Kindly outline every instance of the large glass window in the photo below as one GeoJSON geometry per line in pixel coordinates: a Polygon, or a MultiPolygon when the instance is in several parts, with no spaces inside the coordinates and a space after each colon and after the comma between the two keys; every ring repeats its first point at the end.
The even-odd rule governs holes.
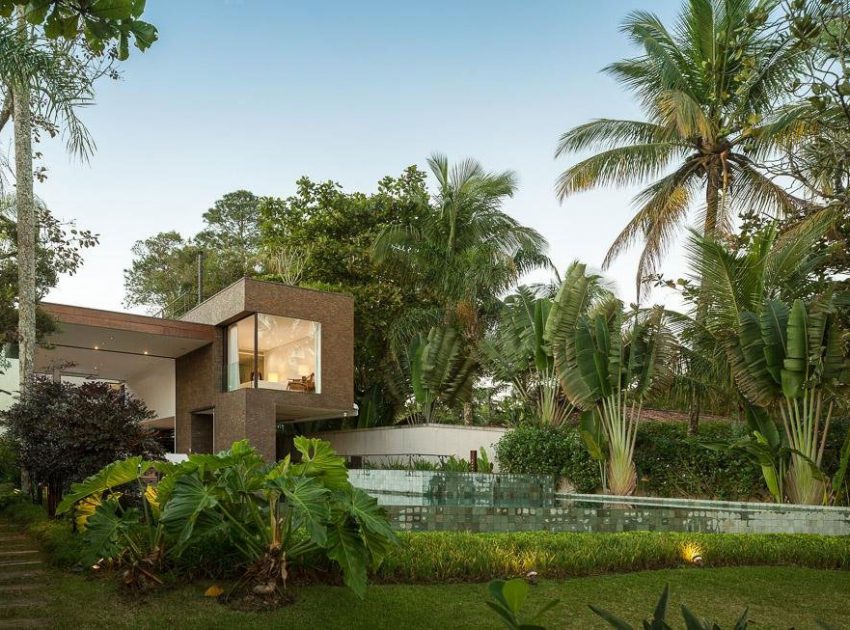
{"type": "Polygon", "coordinates": [[[257,314],[231,325],[228,329],[228,391],[244,387],[255,387],[307,393],[317,393],[321,392],[320,365],[321,325],[317,322],[264,314],[257,314]]]}

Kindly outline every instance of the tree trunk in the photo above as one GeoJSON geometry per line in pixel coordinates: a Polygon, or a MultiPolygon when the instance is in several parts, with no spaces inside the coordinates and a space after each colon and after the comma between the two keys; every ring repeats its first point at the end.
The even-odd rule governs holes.
{"type": "Polygon", "coordinates": [[[696,435],[698,432],[701,408],[701,402],[699,394],[697,392],[696,387],[692,387],[691,406],[689,412],[687,433],[690,435],[696,435]]]}
{"type": "MultiPolygon", "coordinates": [[[[707,177],[706,196],[706,208],[703,229],[703,236],[714,236],[717,232],[719,203],[720,179],[720,173],[713,169],[709,169],[707,177]]],[[[697,434],[699,427],[701,408],[701,398],[696,388],[692,387],[691,405],[688,418],[688,434],[693,435],[697,434]]],[[[708,303],[701,289],[697,301],[696,322],[701,325],[705,322],[708,314],[708,303]]],[[[700,284],[702,288],[703,283],[701,278],[700,284]]]]}
{"type": "MultiPolygon", "coordinates": [[[[31,117],[30,88],[27,83],[16,83],[12,85],[13,99],[17,227],[18,299],[18,328],[20,371],[20,392],[22,396],[26,393],[34,371],[34,357],[36,338],[36,287],[35,254],[36,221],[33,184],[32,122],[31,117]]],[[[28,37],[23,14],[23,7],[19,7],[18,35],[23,38],[28,37]]]]}
{"type": "Polygon", "coordinates": [[[464,403],[463,408],[463,420],[465,425],[469,426],[473,425],[474,416],[473,409],[473,403],[470,401],[464,403]]]}

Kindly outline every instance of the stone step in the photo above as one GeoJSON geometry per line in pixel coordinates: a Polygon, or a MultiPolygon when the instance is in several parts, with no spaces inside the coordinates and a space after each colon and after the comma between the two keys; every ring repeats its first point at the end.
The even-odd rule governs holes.
{"type": "Polygon", "coordinates": [[[0,584],[4,584],[17,583],[21,581],[26,581],[37,580],[44,577],[45,573],[36,569],[29,570],[15,571],[0,572],[0,584]]]}
{"type": "Polygon", "coordinates": [[[0,563],[0,573],[8,571],[33,569],[40,567],[45,564],[40,560],[5,560],[0,563]]]}
{"type": "Polygon", "coordinates": [[[45,599],[27,599],[17,598],[19,599],[14,599],[0,603],[0,613],[6,610],[14,608],[34,608],[47,605],[45,599]]]}
{"type": "Polygon", "coordinates": [[[4,548],[0,553],[0,559],[14,559],[21,558],[38,554],[38,551],[34,549],[19,549],[11,550],[4,548]]]}
{"type": "Polygon", "coordinates": [[[0,596],[22,592],[28,592],[32,591],[43,590],[45,586],[44,583],[34,582],[29,579],[27,581],[20,583],[0,584],[0,596]]]}
{"type": "Polygon", "coordinates": [[[0,619],[0,629],[5,630],[25,630],[31,628],[41,628],[53,626],[53,622],[49,619],[39,618],[13,618],[11,619],[0,619]]]}

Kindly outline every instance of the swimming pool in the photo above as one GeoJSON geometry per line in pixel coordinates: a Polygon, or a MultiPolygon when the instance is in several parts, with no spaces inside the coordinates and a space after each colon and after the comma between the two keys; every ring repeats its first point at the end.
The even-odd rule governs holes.
{"type": "Polygon", "coordinates": [[[556,531],[589,532],[654,531],[727,533],[810,533],[828,535],[850,535],[850,508],[746,502],[736,502],[646,497],[621,497],[567,493],[556,494],[554,477],[530,475],[499,475],[421,471],[351,470],[351,483],[373,494],[386,509],[396,529],[411,531],[556,531]]]}

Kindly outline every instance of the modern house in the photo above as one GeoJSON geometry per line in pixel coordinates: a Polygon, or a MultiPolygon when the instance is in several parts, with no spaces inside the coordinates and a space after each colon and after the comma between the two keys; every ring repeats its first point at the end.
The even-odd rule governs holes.
{"type": "Polygon", "coordinates": [[[353,299],[347,296],[243,278],[174,320],[43,302],[42,309],[56,320],[58,329],[36,353],[35,372],[71,380],[94,379],[109,381],[124,387],[146,403],[156,416],[148,425],[172,433],[175,453],[214,452],[228,447],[235,440],[247,438],[269,461],[283,456],[290,448],[279,426],[287,423],[355,416],[353,373],[353,299]]]}
{"type": "MultiPolygon", "coordinates": [[[[92,380],[110,382],[144,401],[155,417],[145,423],[158,431],[166,448],[177,454],[217,452],[246,437],[270,462],[291,452],[294,432],[314,432],[316,427],[308,422],[357,416],[354,398],[354,302],[349,296],[242,278],[176,319],[163,318],[42,302],[41,308],[55,320],[57,328],[36,351],[35,370],[40,374],[76,383],[92,380]]],[[[471,451],[486,448],[491,455],[505,428],[426,424],[400,425],[363,429],[326,431],[312,434],[330,441],[338,453],[356,461],[376,463],[416,458],[435,460],[451,456],[469,458],[471,451]]],[[[0,410],[14,403],[18,377],[16,359],[0,370],[0,410]]]]}

